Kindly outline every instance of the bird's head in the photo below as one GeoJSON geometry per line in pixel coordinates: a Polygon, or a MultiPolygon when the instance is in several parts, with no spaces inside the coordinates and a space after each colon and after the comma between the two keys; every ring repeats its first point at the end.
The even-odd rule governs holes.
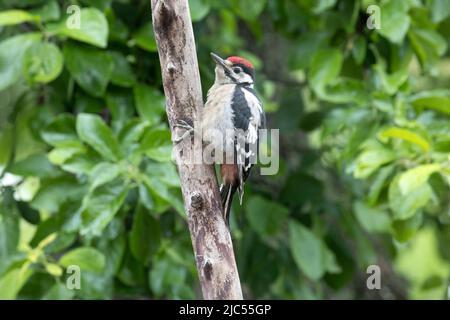
{"type": "Polygon", "coordinates": [[[243,84],[247,85],[252,86],[254,82],[254,68],[251,62],[243,58],[235,56],[228,57],[227,59],[223,59],[217,55],[211,52],[211,55],[216,64],[215,73],[216,74],[215,79],[215,84],[228,84],[232,83],[237,84],[243,84]]]}

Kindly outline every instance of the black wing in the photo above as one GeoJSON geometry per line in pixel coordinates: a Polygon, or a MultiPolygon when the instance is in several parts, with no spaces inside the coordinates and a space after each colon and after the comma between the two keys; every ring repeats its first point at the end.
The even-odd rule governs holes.
{"type": "Polygon", "coordinates": [[[236,130],[235,143],[235,157],[238,167],[239,179],[238,191],[241,204],[244,191],[244,184],[250,173],[253,165],[256,161],[256,157],[259,151],[259,134],[258,130],[265,127],[265,115],[262,109],[262,104],[253,89],[247,86],[236,86],[234,96],[232,101],[233,119],[236,130]],[[245,89],[251,94],[247,96],[252,98],[246,100],[245,89]]]}

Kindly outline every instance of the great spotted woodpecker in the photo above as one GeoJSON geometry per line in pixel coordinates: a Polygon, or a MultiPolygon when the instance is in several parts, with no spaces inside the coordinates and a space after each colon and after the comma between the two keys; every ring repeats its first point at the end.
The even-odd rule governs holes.
{"type": "Polygon", "coordinates": [[[212,145],[215,152],[223,153],[224,162],[219,163],[222,182],[220,189],[225,220],[228,226],[231,206],[233,196],[237,190],[241,205],[244,191],[244,183],[248,177],[258,150],[259,138],[259,129],[265,128],[266,120],[261,101],[254,90],[255,72],[253,65],[246,59],[235,56],[224,59],[211,52],[212,57],[216,64],[215,73],[215,82],[208,92],[205,106],[202,111],[201,122],[202,138],[205,143],[212,145]],[[230,136],[230,132],[234,133],[234,136],[230,136]]]}
{"type": "MultiPolygon", "coordinates": [[[[201,114],[201,136],[203,141],[214,154],[215,163],[219,164],[222,181],[220,188],[225,222],[229,225],[231,205],[234,194],[238,191],[240,204],[244,193],[244,184],[256,159],[259,143],[259,129],[264,129],[266,125],[266,119],[261,101],[254,90],[255,70],[252,64],[244,58],[233,56],[224,60],[215,54],[210,53],[216,64],[215,72],[216,76],[213,86],[208,90],[208,97],[201,114]]],[[[192,126],[185,121],[182,120],[174,126],[188,130],[180,137],[173,140],[177,143],[193,132],[198,133],[192,126]]]]}

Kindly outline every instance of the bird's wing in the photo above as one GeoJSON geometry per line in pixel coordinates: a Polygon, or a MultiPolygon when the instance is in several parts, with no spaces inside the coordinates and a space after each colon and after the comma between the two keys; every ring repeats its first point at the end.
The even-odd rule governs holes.
{"type": "Polygon", "coordinates": [[[244,192],[244,184],[250,173],[252,167],[255,162],[258,153],[259,137],[259,130],[264,125],[265,127],[265,118],[261,102],[251,88],[243,87],[245,88],[237,88],[233,101],[232,106],[234,117],[234,123],[236,130],[235,144],[236,154],[236,162],[238,166],[239,180],[239,185],[238,190],[240,202],[241,204],[244,192]]]}

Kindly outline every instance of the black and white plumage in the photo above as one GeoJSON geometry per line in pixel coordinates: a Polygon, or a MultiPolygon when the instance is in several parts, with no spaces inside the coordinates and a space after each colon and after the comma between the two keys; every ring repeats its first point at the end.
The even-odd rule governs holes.
{"type": "Polygon", "coordinates": [[[223,162],[220,162],[222,181],[220,189],[224,211],[224,217],[228,225],[231,206],[234,193],[238,191],[241,204],[244,191],[244,184],[249,175],[257,155],[259,140],[259,129],[265,128],[265,116],[261,102],[253,88],[254,82],[254,69],[251,63],[241,57],[230,57],[224,60],[216,55],[211,54],[217,65],[215,71],[216,75],[215,82],[208,92],[208,98],[202,113],[202,138],[205,143],[210,145],[216,154],[223,155],[223,162]]]}

